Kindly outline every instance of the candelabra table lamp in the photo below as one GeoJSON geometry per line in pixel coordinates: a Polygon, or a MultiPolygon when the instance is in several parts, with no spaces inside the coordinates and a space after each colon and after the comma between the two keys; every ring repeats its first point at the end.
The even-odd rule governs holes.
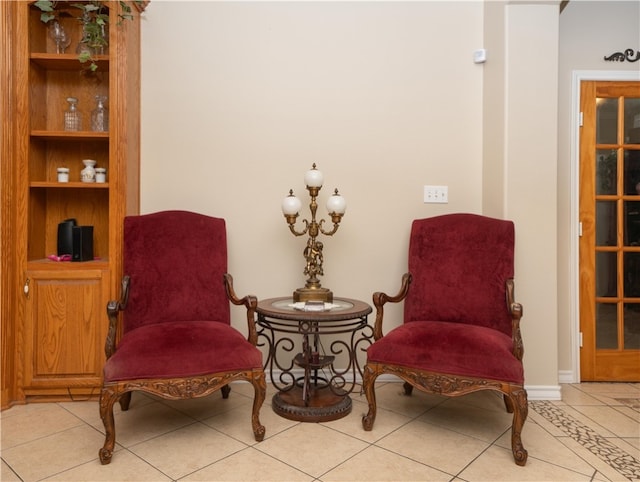
{"type": "Polygon", "coordinates": [[[346,201],[338,192],[338,188],[329,198],[326,205],[334,227],[328,232],[323,229],[324,218],[316,222],[317,203],[316,199],[323,184],[323,176],[314,163],[312,167],[305,175],[304,180],[311,199],[310,207],[311,215],[311,222],[303,218],[304,228],[301,232],[296,229],[295,225],[302,203],[294,194],[292,189],[282,203],[282,210],[291,231],[295,236],[302,236],[308,233],[309,237],[303,252],[306,263],[303,273],[308,276],[304,287],[296,289],[293,294],[294,302],[311,301],[331,302],[334,294],[327,288],[322,287],[318,277],[323,275],[323,243],[316,239],[320,233],[331,237],[337,230],[346,209],[346,201]]]}

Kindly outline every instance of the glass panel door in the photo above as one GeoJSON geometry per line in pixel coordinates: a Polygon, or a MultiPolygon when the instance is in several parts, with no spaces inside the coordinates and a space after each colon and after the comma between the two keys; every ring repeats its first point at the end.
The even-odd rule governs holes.
{"type": "Polygon", "coordinates": [[[580,243],[580,303],[583,344],[581,352],[581,380],[640,380],[640,82],[583,82],[581,93],[581,109],[583,113],[580,147],[580,215],[583,231],[580,243]]]}

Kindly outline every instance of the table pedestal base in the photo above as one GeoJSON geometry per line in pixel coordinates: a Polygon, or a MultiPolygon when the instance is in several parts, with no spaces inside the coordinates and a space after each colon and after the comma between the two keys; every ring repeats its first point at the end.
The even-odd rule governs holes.
{"type": "Polygon", "coordinates": [[[274,412],[283,417],[292,420],[306,422],[322,422],[336,420],[348,415],[351,411],[352,407],[352,401],[345,391],[342,395],[336,394],[327,386],[312,389],[308,404],[305,405],[302,394],[302,388],[297,386],[289,390],[279,392],[273,396],[272,405],[274,412]]]}

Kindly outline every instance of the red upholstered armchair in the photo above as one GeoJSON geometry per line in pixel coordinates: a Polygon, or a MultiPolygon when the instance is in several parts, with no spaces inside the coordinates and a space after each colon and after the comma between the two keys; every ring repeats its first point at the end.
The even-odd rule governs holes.
{"type": "Polygon", "coordinates": [[[409,272],[404,275],[399,293],[392,296],[379,292],[374,293],[373,300],[376,310],[374,342],[367,350],[367,361],[363,377],[363,387],[370,411],[362,419],[364,430],[371,430],[376,416],[375,379],[383,373],[392,374],[404,380],[405,394],[410,395],[414,386],[425,392],[451,396],[457,396],[480,390],[494,390],[502,394],[508,412],[513,412],[511,436],[512,450],[516,465],[526,465],[527,453],[521,442],[521,432],[528,410],[522,361],[523,347],[519,325],[523,307],[514,301],[514,227],[512,222],[470,214],[451,214],[412,222],[408,263],[409,272]],[[404,323],[383,335],[382,325],[385,304],[404,301],[404,323]]]}
{"type": "Polygon", "coordinates": [[[266,430],[259,420],[259,411],[266,394],[266,380],[262,365],[262,354],[256,346],[257,337],[254,318],[257,300],[254,296],[237,297],[233,289],[232,278],[227,272],[227,249],[225,220],[185,211],[166,211],[153,214],[126,217],[124,223],[124,273],[121,299],[108,302],[109,329],[105,349],[107,358],[100,398],[100,413],[106,432],[105,444],[98,454],[103,465],[111,461],[115,440],[113,405],[119,400],[122,410],[128,410],[133,390],[143,391],[168,399],[183,399],[206,396],[221,388],[223,399],[229,396],[231,381],[246,380],[252,384],[255,392],[251,420],[255,440],[262,441],[266,430]],[[248,339],[230,325],[230,303],[244,305],[247,310],[248,339]]]}

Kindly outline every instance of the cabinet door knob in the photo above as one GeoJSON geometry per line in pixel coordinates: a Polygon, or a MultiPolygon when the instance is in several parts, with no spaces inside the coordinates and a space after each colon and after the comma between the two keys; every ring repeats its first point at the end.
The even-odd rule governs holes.
{"type": "Polygon", "coordinates": [[[30,280],[31,279],[27,278],[25,283],[23,287],[23,291],[27,299],[29,299],[29,288],[30,280]]]}

